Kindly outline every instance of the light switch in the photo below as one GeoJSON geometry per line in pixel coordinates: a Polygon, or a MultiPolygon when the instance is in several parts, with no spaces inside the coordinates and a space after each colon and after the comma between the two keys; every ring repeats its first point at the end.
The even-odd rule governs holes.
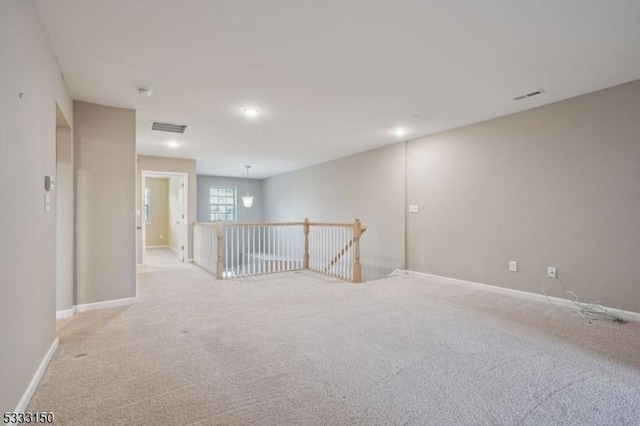
{"type": "Polygon", "coordinates": [[[413,205],[409,205],[409,212],[412,213],[418,213],[419,211],[419,206],[416,204],[411,204],[413,205]]]}
{"type": "Polygon", "coordinates": [[[50,191],[54,191],[55,189],[55,181],[53,177],[51,176],[45,176],[45,191],[49,192],[50,191]]]}

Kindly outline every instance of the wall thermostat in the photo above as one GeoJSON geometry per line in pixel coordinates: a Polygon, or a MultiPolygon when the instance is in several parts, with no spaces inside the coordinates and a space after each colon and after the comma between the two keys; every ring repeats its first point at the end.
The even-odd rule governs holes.
{"type": "Polygon", "coordinates": [[[54,178],[51,176],[45,176],[45,189],[47,192],[54,191],[55,189],[55,185],[54,178]]]}

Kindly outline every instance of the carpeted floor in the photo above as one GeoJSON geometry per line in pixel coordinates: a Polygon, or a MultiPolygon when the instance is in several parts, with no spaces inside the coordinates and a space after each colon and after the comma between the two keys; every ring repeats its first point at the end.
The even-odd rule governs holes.
{"type": "Polygon", "coordinates": [[[218,282],[195,266],[176,262],[170,252],[159,250],[150,256],[152,264],[139,272],[138,303],[130,307],[82,313],[60,330],[60,345],[29,406],[27,411],[54,411],[58,424],[90,425],[107,424],[297,425],[478,424],[640,424],[640,324],[587,323],[571,310],[449,284],[433,279],[404,276],[355,285],[308,273],[290,273],[218,282]]]}

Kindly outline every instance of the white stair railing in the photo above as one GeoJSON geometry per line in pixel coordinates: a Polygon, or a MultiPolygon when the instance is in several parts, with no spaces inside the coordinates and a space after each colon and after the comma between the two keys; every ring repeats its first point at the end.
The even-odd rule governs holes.
{"type": "Polygon", "coordinates": [[[218,272],[219,238],[218,239],[219,227],[212,223],[197,223],[194,227],[194,263],[217,276],[218,276],[218,272]]]}
{"type": "Polygon", "coordinates": [[[269,223],[194,223],[194,262],[215,275],[220,279],[307,269],[357,283],[361,281],[360,252],[360,237],[366,229],[357,219],[354,223],[314,223],[305,218],[305,222],[269,223]]]}
{"type": "Polygon", "coordinates": [[[303,223],[258,223],[254,224],[222,224],[223,266],[223,278],[236,277],[297,270],[303,269],[304,236],[303,229],[303,223]]]}

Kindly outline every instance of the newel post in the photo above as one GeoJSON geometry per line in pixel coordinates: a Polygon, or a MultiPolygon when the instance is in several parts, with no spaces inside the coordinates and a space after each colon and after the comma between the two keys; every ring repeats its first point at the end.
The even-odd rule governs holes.
{"type": "Polygon", "coordinates": [[[309,219],[305,217],[304,224],[304,245],[303,268],[305,269],[309,269],[309,234],[310,226],[309,219]]]}
{"type": "Polygon", "coordinates": [[[353,272],[353,283],[358,283],[362,282],[361,277],[360,250],[360,237],[362,233],[362,229],[360,220],[356,218],[353,228],[354,247],[355,251],[354,259],[353,272]]]}
{"type": "Polygon", "coordinates": [[[217,256],[216,277],[218,279],[223,279],[223,227],[221,222],[217,222],[215,226],[217,242],[217,256]]]}

